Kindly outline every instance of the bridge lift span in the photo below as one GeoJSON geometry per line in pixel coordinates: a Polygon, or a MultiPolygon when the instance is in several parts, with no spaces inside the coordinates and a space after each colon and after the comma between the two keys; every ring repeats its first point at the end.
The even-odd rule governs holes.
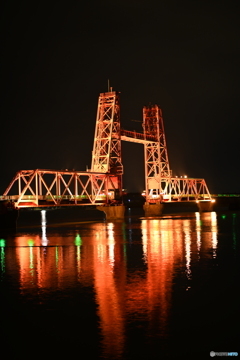
{"type": "Polygon", "coordinates": [[[121,141],[127,141],[144,144],[145,179],[145,194],[146,198],[145,211],[147,215],[160,214],[163,202],[186,201],[200,202],[201,208],[208,209],[212,199],[204,179],[173,177],[170,169],[162,113],[161,109],[156,105],[144,106],[143,111],[143,132],[139,133],[122,129],[120,122],[120,101],[118,92],[112,91],[105,93],[101,93],[99,97],[93,146],[91,169],[87,171],[60,171],[39,169],[33,170],[22,170],[17,173],[0,199],[5,200],[11,200],[18,208],[27,207],[98,205],[100,210],[105,211],[107,218],[121,218],[124,214],[124,208],[122,204],[122,180],[124,168],[122,162],[121,141]],[[113,210],[112,206],[107,205],[116,205],[113,210]],[[11,195],[14,190],[16,195],[11,195]]]}

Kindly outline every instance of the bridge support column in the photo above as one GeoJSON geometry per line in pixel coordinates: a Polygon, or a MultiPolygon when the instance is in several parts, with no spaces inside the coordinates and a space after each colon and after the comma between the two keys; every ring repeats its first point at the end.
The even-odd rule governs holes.
{"type": "Polygon", "coordinates": [[[158,216],[162,215],[164,204],[159,202],[157,203],[150,203],[146,202],[143,206],[144,212],[145,212],[145,216],[158,216]]]}
{"type": "Polygon", "coordinates": [[[97,206],[97,210],[102,211],[105,213],[107,221],[108,220],[119,220],[124,219],[125,207],[124,205],[117,205],[111,206],[105,205],[107,206],[97,206]]]}
{"type": "Polygon", "coordinates": [[[213,210],[214,202],[210,201],[198,201],[197,204],[199,211],[200,212],[212,212],[213,210]]]}

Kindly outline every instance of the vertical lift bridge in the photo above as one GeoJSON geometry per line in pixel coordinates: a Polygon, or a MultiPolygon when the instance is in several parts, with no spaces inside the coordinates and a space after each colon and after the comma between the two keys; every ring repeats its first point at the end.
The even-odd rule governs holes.
{"type": "Polygon", "coordinates": [[[156,105],[144,106],[143,111],[143,133],[135,132],[122,129],[120,122],[120,105],[119,92],[111,91],[99,95],[92,158],[91,171],[63,171],[39,169],[33,170],[22,170],[17,173],[1,198],[15,203],[16,208],[29,207],[102,205],[99,209],[105,211],[108,217],[123,217],[124,210],[110,215],[107,210],[112,204],[122,206],[122,185],[123,169],[121,147],[121,140],[144,144],[145,182],[145,194],[146,198],[145,209],[146,214],[157,214],[161,211],[160,207],[164,202],[183,201],[193,201],[197,202],[207,209],[212,201],[208,188],[204,179],[182,177],[173,177],[170,169],[162,113],[161,109],[156,105]],[[11,195],[14,190],[16,195],[11,195]]]}

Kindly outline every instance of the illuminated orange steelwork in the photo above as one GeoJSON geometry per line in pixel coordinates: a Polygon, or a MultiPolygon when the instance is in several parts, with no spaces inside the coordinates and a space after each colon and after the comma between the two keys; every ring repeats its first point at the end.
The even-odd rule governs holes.
{"type": "Polygon", "coordinates": [[[40,169],[35,170],[22,170],[17,173],[8,187],[5,192],[3,198],[7,200],[15,201],[16,206],[21,207],[36,207],[59,206],[75,206],[99,204],[104,203],[108,200],[109,194],[107,190],[110,183],[112,189],[114,185],[108,175],[103,173],[70,171],[59,171],[40,169]],[[8,196],[10,190],[17,185],[18,187],[18,195],[8,196]]]}
{"type": "Polygon", "coordinates": [[[122,177],[123,171],[121,151],[120,115],[119,93],[115,92],[110,92],[106,93],[101,93],[99,97],[95,132],[92,156],[92,160],[91,171],[98,173],[107,173],[111,177],[111,181],[116,184],[114,190],[118,189],[120,196],[122,191],[122,177]]]}
{"type": "Polygon", "coordinates": [[[18,172],[2,196],[2,200],[11,200],[19,207],[70,206],[105,204],[122,204],[122,180],[123,170],[121,148],[121,141],[128,141],[143,144],[145,157],[145,188],[146,204],[177,201],[200,201],[210,202],[212,199],[204,179],[183,177],[173,177],[169,164],[162,112],[158,105],[152,105],[143,108],[143,133],[128,131],[120,128],[120,109],[119,92],[112,91],[105,93],[101,93],[99,97],[92,156],[91,171],[80,172],[67,170],[61,171],[39,169],[33,170],[22,170],[18,172]],[[10,191],[16,191],[17,195],[10,195],[10,191]]]}

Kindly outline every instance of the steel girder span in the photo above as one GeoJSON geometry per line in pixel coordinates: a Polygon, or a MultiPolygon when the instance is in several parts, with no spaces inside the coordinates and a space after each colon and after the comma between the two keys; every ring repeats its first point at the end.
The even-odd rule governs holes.
{"type": "Polygon", "coordinates": [[[3,200],[9,200],[14,202],[16,207],[44,207],[51,206],[94,205],[108,203],[114,198],[114,192],[107,191],[110,188],[114,189],[114,184],[111,176],[103,173],[91,172],[65,171],[57,171],[51,170],[37,169],[35,170],[22,170],[16,173],[16,174],[1,198],[3,200]],[[10,195],[13,193],[18,195],[10,195]]]}

